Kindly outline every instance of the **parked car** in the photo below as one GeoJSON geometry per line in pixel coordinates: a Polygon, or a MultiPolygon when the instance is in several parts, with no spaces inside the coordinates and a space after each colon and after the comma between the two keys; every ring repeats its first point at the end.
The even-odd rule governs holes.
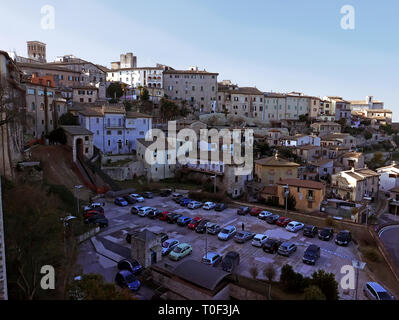
{"type": "Polygon", "coordinates": [[[312,225],[307,225],[304,227],[303,234],[303,235],[307,237],[314,238],[318,233],[318,228],[312,225]]]}
{"type": "Polygon", "coordinates": [[[262,220],[266,220],[266,218],[272,215],[273,215],[273,213],[263,210],[265,211],[260,212],[260,215],[259,213],[258,218],[262,220]]]}
{"type": "Polygon", "coordinates": [[[194,230],[202,220],[202,218],[200,217],[195,217],[195,218],[191,220],[192,221],[188,224],[188,228],[192,230],[194,230]]]}
{"type": "Polygon", "coordinates": [[[169,237],[166,233],[162,232],[157,234],[161,239],[161,243],[162,243],[167,240],[169,239],[169,237]]]}
{"type": "Polygon", "coordinates": [[[212,234],[210,235],[215,235],[219,233],[221,231],[221,227],[218,224],[214,223],[209,223],[207,226],[207,233],[212,234]]]}
{"type": "Polygon", "coordinates": [[[248,207],[241,207],[237,210],[237,214],[240,215],[245,215],[249,213],[250,212],[250,208],[248,207]]]}
{"type": "Polygon", "coordinates": [[[203,209],[207,210],[211,210],[215,208],[216,206],[217,205],[213,202],[205,202],[204,206],[203,204],[203,209]]]}
{"type": "Polygon", "coordinates": [[[167,221],[167,217],[169,213],[168,211],[163,211],[165,212],[161,212],[158,217],[159,220],[162,221],[167,221]]]}
{"type": "Polygon", "coordinates": [[[329,241],[333,236],[334,232],[332,228],[328,227],[327,228],[323,228],[319,233],[318,235],[319,239],[325,241],[329,241]]]}
{"type": "Polygon", "coordinates": [[[182,244],[178,244],[169,254],[169,258],[172,260],[178,261],[190,254],[192,253],[192,246],[186,243],[180,243],[182,244]]]}
{"type": "Polygon", "coordinates": [[[99,214],[97,215],[91,216],[87,218],[84,219],[84,223],[87,224],[92,224],[101,228],[103,228],[108,227],[109,223],[108,219],[103,215],[99,214]]]}
{"type": "Polygon", "coordinates": [[[273,254],[277,252],[279,248],[282,243],[282,241],[276,239],[268,238],[262,247],[264,252],[273,254]]]}
{"type": "Polygon", "coordinates": [[[140,273],[143,269],[143,267],[137,260],[133,259],[126,259],[119,261],[117,266],[118,268],[118,270],[127,270],[131,272],[132,274],[136,275],[140,273]]]}
{"type": "Polygon", "coordinates": [[[174,248],[175,247],[180,243],[179,240],[175,239],[167,239],[166,241],[162,242],[162,255],[164,256],[169,254],[174,248]]]}
{"type": "Polygon", "coordinates": [[[188,198],[181,198],[179,203],[180,205],[185,207],[189,205],[189,202],[190,204],[192,200],[188,198]]]}
{"type": "Polygon", "coordinates": [[[306,264],[315,265],[317,261],[320,257],[320,247],[316,245],[312,244],[313,245],[309,245],[309,246],[306,250],[303,257],[303,262],[306,264]]]}
{"type": "Polygon", "coordinates": [[[114,204],[119,205],[117,206],[121,206],[123,207],[128,206],[128,202],[121,197],[119,197],[114,200],[114,204]]]}
{"type": "Polygon", "coordinates": [[[84,214],[90,212],[96,212],[101,214],[105,214],[103,213],[105,212],[103,207],[101,206],[97,206],[93,207],[84,207],[89,209],[84,210],[83,213],[84,214]]]}
{"type": "Polygon", "coordinates": [[[135,204],[137,202],[136,198],[135,198],[130,195],[126,195],[122,197],[124,198],[123,199],[127,201],[129,205],[130,204],[135,204]]]}
{"type": "Polygon", "coordinates": [[[272,214],[274,215],[269,216],[265,219],[268,224],[275,224],[276,222],[280,217],[280,216],[276,214],[272,214]]]}
{"type": "Polygon", "coordinates": [[[138,215],[141,217],[145,217],[151,212],[155,210],[157,210],[151,207],[143,207],[139,209],[138,215]]]}
{"type": "Polygon", "coordinates": [[[153,219],[157,219],[162,212],[160,210],[153,208],[155,209],[150,212],[149,213],[147,216],[148,218],[153,219]]]}
{"type": "Polygon", "coordinates": [[[182,226],[187,226],[192,220],[192,218],[187,217],[183,216],[179,218],[178,217],[177,224],[177,225],[182,226]]]}
{"type": "Polygon", "coordinates": [[[267,235],[263,234],[256,234],[253,239],[252,241],[252,245],[256,247],[262,247],[265,242],[267,241],[268,237],[267,235]]]}
{"type": "Polygon", "coordinates": [[[262,209],[258,208],[254,207],[256,208],[252,208],[249,213],[251,216],[258,216],[262,211],[262,209]]]}
{"type": "Polygon", "coordinates": [[[213,252],[209,252],[205,255],[204,255],[201,261],[204,264],[216,267],[217,266],[221,263],[222,259],[222,255],[219,253],[213,252]]]}
{"type": "Polygon", "coordinates": [[[302,229],[304,228],[304,224],[300,222],[295,221],[291,221],[286,227],[286,230],[292,232],[297,232],[302,229]]]}
{"type": "Polygon", "coordinates": [[[128,288],[132,291],[138,291],[141,285],[140,281],[129,271],[127,270],[121,270],[116,274],[115,279],[115,283],[122,288],[128,288]]]}
{"type": "Polygon", "coordinates": [[[167,219],[166,221],[171,224],[176,223],[179,218],[182,217],[182,214],[175,213],[171,213],[167,215],[167,219]]]}
{"type": "Polygon", "coordinates": [[[351,232],[347,230],[343,230],[338,233],[335,239],[335,243],[338,245],[342,246],[346,246],[350,243],[352,239],[351,232]]]}
{"type": "Polygon", "coordinates": [[[172,193],[172,198],[174,202],[179,203],[180,203],[180,201],[183,197],[183,195],[178,193],[174,193],[173,195],[172,193]]]}
{"type": "Polygon", "coordinates": [[[285,256],[289,256],[293,253],[296,252],[297,248],[297,247],[294,243],[290,242],[283,242],[280,246],[277,252],[278,252],[278,254],[285,256]]]}
{"type": "Polygon", "coordinates": [[[205,232],[208,225],[210,221],[206,219],[204,219],[195,227],[195,231],[198,233],[203,233],[205,232]]]}
{"type": "Polygon", "coordinates": [[[232,238],[236,235],[237,229],[235,226],[226,226],[219,232],[218,237],[219,240],[226,241],[232,238]]]}
{"type": "Polygon", "coordinates": [[[240,243],[244,243],[250,240],[252,240],[255,235],[255,233],[248,231],[240,231],[233,238],[235,242],[240,243]]]}
{"type": "Polygon", "coordinates": [[[133,206],[131,209],[131,213],[134,214],[138,214],[141,208],[143,208],[143,206],[133,206]]]}
{"type": "Polygon", "coordinates": [[[240,254],[234,251],[231,251],[227,253],[222,260],[222,269],[227,272],[235,272],[240,262],[240,254]]]}
{"type": "Polygon", "coordinates": [[[104,216],[104,210],[101,208],[94,208],[90,210],[84,212],[83,215],[84,218],[88,218],[93,216],[100,215],[104,216]]]}
{"type": "Polygon", "coordinates": [[[223,203],[218,203],[215,207],[215,211],[222,212],[220,211],[224,211],[227,207],[227,205],[223,203]]]}
{"type": "Polygon", "coordinates": [[[192,202],[188,203],[187,207],[190,209],[197,209],[202,207],[202,203],[197,201],[190,201],[192,202]]]}
{"type": "Polygon", "coordinates": [[[90,203],[90,204],[84,207],[84,211],[90,210],[96,208],[101,208],[106,205],[104,204],[106,203],[93,202],[95,203],[90,203]]]}
{"type": "Polygon", "coordinates": [[[167,197],[171,195],[172,193],[172,189],[161,189],[160,192],[160,196],[163,197],[167,197]]]}
{"type": "Polygon", "coordinates": [[[366,297],[372,300],[395,300],[395,297],[389,293],[386,289],[379,284],[375,282],[366,282],[363,288],[363,291],[366,297]]]}
{"type": "Polygon", "coordinates": [[[278,226],[283,227],[285,228],[292,220],[289,218],[285,217],[281,217],[274,223],[278,226]]]}
{"type": "Polygon", "coordinates": [[[154,198],[154,196],[152,192],[146,192],[142,193],[142,196],[145,198],[150,199],[154,198]]]}
{"type": "Polygon", "coordinates": [[[136,201],[140,203],[145,201],[145,200],[141,195],[137,194],[132,194],[130,195],[136,199],[136,201]]]}

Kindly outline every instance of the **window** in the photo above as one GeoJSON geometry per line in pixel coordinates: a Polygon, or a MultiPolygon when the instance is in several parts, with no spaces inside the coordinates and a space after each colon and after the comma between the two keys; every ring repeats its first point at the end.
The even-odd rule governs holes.
{"type": "Polygon", "coordinates": [[[85,141],[89,141],[89,137],[87,136],[85,136],[85,141]]]}
{"type": "Polygon", "coordinates": [[[28,95],[34,95],[35,94],[35,90],[33,89],[28,89],[28,95]]]}
{"type": "Polygon", "coordinates": [[[31,111],[35,111],[35,104],[36,103],[32,102],[31,107],[31,111]]]}

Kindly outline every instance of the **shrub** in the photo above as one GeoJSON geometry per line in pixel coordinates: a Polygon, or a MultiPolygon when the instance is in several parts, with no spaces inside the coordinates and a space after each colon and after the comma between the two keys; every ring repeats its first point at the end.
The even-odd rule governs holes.
{"type": "Polygon", "coordinates": [[[334,218],[328,217],[325,219],[325,224],[330,227],[333,227],[335,224],[334,220],[332,219],[334,218]]]}
{"type": "Polygon", "coordinates": [[[305,288],[309,282],[309,278],[304,278],[301,274],[294,271],[291,265],[285,264],[287,265],[284,265],[281,271],[280,282],[285,290],[289,292],[296,293],[303,292],[305,288]]]}
{"type": "Polygon", "coordinates": [[[376,249],[372,247],[365,247],[365,248],[361,250],[365,258],[373,262],[378,262],[380,261],[380,257],[376,249]]]}
{"type": "Polygon", "coordinates": [[[311,285],[304,290],[304,300],[326,300],[326,298],[325,296],[319,287],[314,285],[311,285]]]}

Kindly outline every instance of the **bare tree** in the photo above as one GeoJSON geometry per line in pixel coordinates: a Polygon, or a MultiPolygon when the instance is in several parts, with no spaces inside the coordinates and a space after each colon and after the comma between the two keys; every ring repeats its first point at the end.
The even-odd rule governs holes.
{"type": "Polygon", "coordinates": [[[268,295],[269,300],[271,300],[271,290],[272,282],[276,274],[276,271],[273,265],[274,264],[269,263],[263,270],[263,274],[266,278],[268,282],[269,286],[269,290],[268,295]]]}
{"type": "Polygon", "coordinates": [[[251,267],[249,271],[254,280],[256,280],[259,273],[259,271],[257,267],[258,266],[253,265],[255,266],[251,267]]]}

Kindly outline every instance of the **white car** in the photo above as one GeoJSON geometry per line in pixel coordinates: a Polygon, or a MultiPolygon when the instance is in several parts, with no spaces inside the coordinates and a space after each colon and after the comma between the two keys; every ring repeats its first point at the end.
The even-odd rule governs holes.
{"type": "Polygon", "coordinates": [[[154,208],[150,207],[143,207],[139,210],[138,214],[140,217],[144,217],[148,215],[150,212],[154,210],[154,208]]]}
{"type": "Polygon", "coordinates": [[[256,234],[253,239],[252,241],[252,245],[256,247],[262,247],[263,245],[269,238],[267,235],[261,234],[256,234]]]}
{"type": "Polygon", "coordinates": [[[258,218],[264,220],[268,217],[274,214],[268,211],[262,211],[258,216],[258,218]]]}
{"type": "Polygon", "coordinates": [[[140,203],[145,201],[144,197],[143,197],[138,194],[131,194],[130,196],[134,197],[137,201],[138,202],[140,203]]]}
{"type": "Polygon", "coordinates": [[[164,241],[162,245],[162,256],[168,255],[174,248],[175,247],[180,243],[179,240],[175,239],[169,239],[165,241],[164,241]]]}
{"type": "Polygon", "coordinates": [[[291,222],[286,226],[286,230],[292,232],[297,232],[302,229],[304,228],[304,224],[299,222],[293,221],[291,222]]]}
{"type": "Polygon", "coordinates": [[[216,204],[212,202],[205,202],[204,207],[203,205],[203,209],[207,210],[211,210],[215,208],[216,206],[216,204]]]}
{"type": "Polygon", "coordinates": [[[102,207],[106,204],[105,203],[101,203],[95,202],[97,203],[92,203],[89,205],[84,207],[84,211],[87,211],[95,208],[102,207]]]}

